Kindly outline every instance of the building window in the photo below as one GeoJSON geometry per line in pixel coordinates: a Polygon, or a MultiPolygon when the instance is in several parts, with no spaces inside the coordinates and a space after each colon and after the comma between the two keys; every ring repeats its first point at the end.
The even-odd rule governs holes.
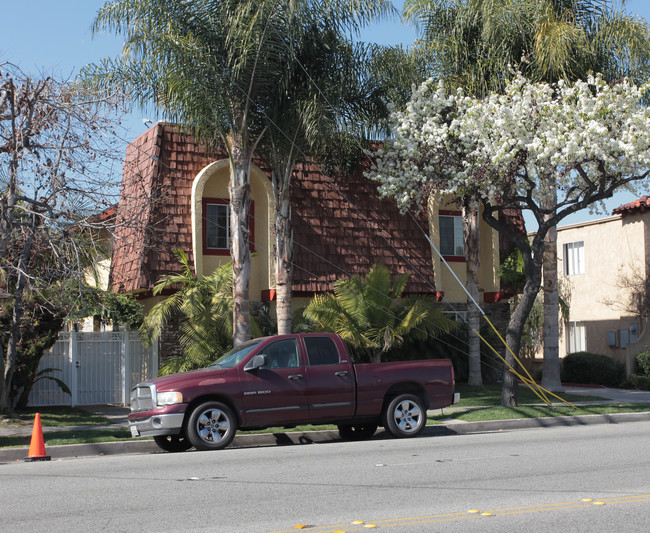
{"type": "Polygon", "coordinates": [[[568,349],[567,353],[572,353],[584,351],[586,350],[586,341],[585,326],[584,322],[569,322],[567,327],[568,343],[568,349]]]}
{"type": "Polygon", "coordinates": [[[440,252],[443,256],[456,257],[460,257],[464,258],[463,231],[462,217],[459,212],[445,212],[441,211],[439,218],[440,246],[440,252]]]}
{"type": "Polygon", "coordinates": [[[576,242],[568,243],[564,244],[564,271],[565,275],[585,274],[585,269],[584,246],[584,241],[578,241],[576,242]]]}
{"type": "MultiPolygon", "coordinates": [[[[230,203],[228,199],[210,198],[203,198],[203,252],[207,255],[230,255],[230,203]]],[[[250,233],[250,249],[254,252],[254,204],[251,200],[249,225],[250,233]]]]}
{"type": "Polygon", "coordinates": [[[214,250],[230,250],[230,213],[229,204],[224,201],[224,203],[207,203],[205,207],[205,221],[206,243],[206,248],[214,250]]]}

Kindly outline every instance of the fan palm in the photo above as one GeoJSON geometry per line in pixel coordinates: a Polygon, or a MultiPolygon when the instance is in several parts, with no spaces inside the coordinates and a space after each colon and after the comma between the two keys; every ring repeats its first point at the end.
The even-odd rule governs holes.
{"type": "Polygon", "coordinates": [[[449,331],[456,324],[436,308],[434,299],[427,296],[402,297],[410,274],[400,274],[392,281],[387,267],[383,265],[374,265],[365,277],[355,276],[334,283],[334,294],[317,295],[310,302],[304,312],[305,317],[315,323],[320,330],[339,334],[351,346],[368,354],[373,362],[380,362],[382,353],[402,344],[406,339],[424,339],[430,336],[449,331]]]}
{"type": "Polygon", "coordinates": [[[357,31],[366,22],[389,11],[390,3],[386,0],[344,1],[326,0],[322,2],[265,0],[114,0],[101,7],[94,24],[94,31],[107,30],[123,35],[126,39],[122,56],[85,70],[85,74],[97,85],[122,88],[143,105],[153,105],[171,118],[194,128],[201,138],[214,141],[224,147],[230,160],[231,252],[233,261],[234,341],[236,345],[250,338],[250,315],[248,295],[251,256],[249,247],[250,169],[252,157],[267,131],[268,124],[265,118],[279,87],[285,87],[296,60],[296,48],[310,32],[310,21],[324,22],[337,32],[357,31]]]}
{"type": "Polygon", "coordinates": [[[364,143],[382,124],[386,124],[389,113],[384,96],[387,84],[368,74],[375,69],[369,68],[386,49],[378,46],[353,43],[322,22],[312,21],[310,31],[297,49],[296,61],[285,87],[279,87],[267,112],[269,125],[264,143],[260,145],[260,151],[269,163],[275,197],[275,246],[274,250],[277,300],[276,311],[279,335],[291,332],[291,283],[293,259],[293,249],[289,189],[296,162],[314,157],[329,171],[349,170],[362,156],[364,143]]]}
{"type": "Polygon", "coordinates": [[[174,250],[182,272],[163,277],[156,285],[153,292],[156,297],[166,290],[176,290],[173,294],[156,304],[147,315],[140,329],[141,334],[145,342],[150,345],[156,342],[165,328],[178,326],[178,339],[183,355],[170,358],[161,368],[161,373],[165,374],[205,367],[217,357],[232,346],[232,267],[229,263],[222,266],[209,275],[198,280],[193,273],[186,255],[182,250],[174,250]]]}

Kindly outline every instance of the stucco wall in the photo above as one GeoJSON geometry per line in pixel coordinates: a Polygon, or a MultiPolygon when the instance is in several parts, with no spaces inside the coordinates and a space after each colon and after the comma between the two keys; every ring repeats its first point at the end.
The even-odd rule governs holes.
{"type": "MultiPolygon", "coordinates": [[[[253,206],[253,216],[251,220],[254,228],[252,237],[254,248],[254,252],[251,262],[251,272],[249,290],[250,299],[254,301],[260,300],[262,291],[274,287],[274,277],[271,273],[271,260],[273,243],[271,218],[273,214],[274,208],[271,184],[262,171],[253,165],[251,169],[251,199],[253,206]]],[[[230,255],[204,255],[202,240],[203,198],[229,198],[228,186],[230,175],[230,168],[227,160],[222,160],[208,166],[196,177],[192,192],[192,214],[193,248],[197,277],[212,272],[218,267],[231,260],[230,255]]]]}
{"type": "MultiPolygon", "coordinates": [[[[641,324],[628,309],[631,296],[629,289],[624,286],[622,278],[646,272],[647,231],[644,216],[631,215],[625,217],[615,216],[588,223],[558,228],[558,269],[561,281],[570,291],[570,321],[584,322],[586,330],[586,351],[610,355],[619,361],[626,361],[632,348],[611,347],[608,342],[608,332],[616,332],[618,340],[620,330],[629,330],[630,324],[637,323],[640,334],[641,324]],[[584,241],[585,274],[565,275],[564,243],[584,241]]],[[[568,348],[567,328],[563,328],[563,333],[560,337],[560,355],[566,355],[568,348]]]]}
{"type": "MultiPolygon", "coordinates": [[[[500,291],[500,282],[498,277],[499,257],[499,242],[498,232],[494,231],[479,215],[480,247],[479,290],[481,295],[500,291]]],[[[436,252],[432,249],[435,275],[435,279],[440,281],[436,283],[437,288],[444,292],[444,300],[450,302],[467,302],[467,297],[464,288],[467,281],[465,261],[450,261],[445,264],[436,252]]],[[[435,247],[440,250],[440,237],[438,220],[440,211],[452,211],[460,213],[461,211],[457,204],[447,201],[438,201],[432,197],[428,207],[429,211],[430,236],[435,247]]]]}

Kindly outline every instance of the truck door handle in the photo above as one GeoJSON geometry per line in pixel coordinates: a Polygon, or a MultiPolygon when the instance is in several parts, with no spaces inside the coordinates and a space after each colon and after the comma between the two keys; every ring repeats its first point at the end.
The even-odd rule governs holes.
{"type": "Polygon", "coordinates": [[[290,375],[287,377],[291,380],[299,380],[303,378],[303,375],[301,374],[298,374],[294,375],[290,375]]]}
{"type": "Polygon", "coordinates": [[[335,373],[335,376],[342,377],[343,377],[348,375],[348,371],[339,371],[335,373]]]}

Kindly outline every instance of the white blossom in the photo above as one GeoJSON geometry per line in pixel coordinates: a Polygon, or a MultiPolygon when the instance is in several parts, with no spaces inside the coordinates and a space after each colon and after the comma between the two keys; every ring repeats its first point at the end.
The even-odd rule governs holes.
{"type": "MultiPolygon", "coordinates": [[[[381,195],[395,198],[403,210],[414,204],[423,205],[432,187],[458,195],[470,194],[492,203],[503,194],[505,179],[521,197],[530,192],[538,202],[548,193],[548,181],[541,183],[540,176],[552,177],[555,186],[577,198],[587,185],[578,169],[587,173],[590,181],[605,185],[621,183],[634,190],[629,178],[643,178],[650,167],[650,111],[640,103],[648,86],[638,87],[626,80],[610,86],[599,75],[573,83],[560,82],[556,84],[532,83],[518,74],[508,85],[503,95],[493,94],[482,100],[469,97],[460,92],[448,93],[441,84],[428,80],[415,90],[406,110],[392,112],[391,121],[394,138],[386,143],[369,175],[378,182],[381,195]]],[[[637,186],[646,185],[641,179],[637,186]]]]}

